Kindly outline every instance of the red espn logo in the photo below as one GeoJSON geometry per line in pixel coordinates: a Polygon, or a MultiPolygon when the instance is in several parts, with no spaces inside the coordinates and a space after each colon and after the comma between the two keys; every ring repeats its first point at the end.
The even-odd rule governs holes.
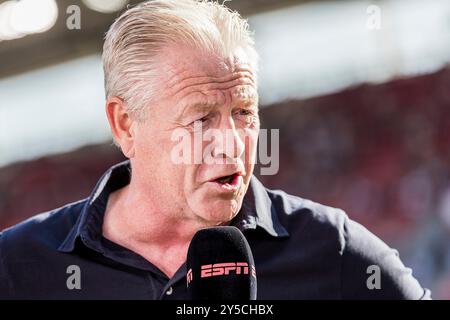
{"type": "MultiPolygon", "coordinates": [[[[224,263],[210,264],[201,266],[201,271],[200,278],[204,278],[220,276],[225,276],[229,275],[232,270],[236,275],[242,274],[245,275],[249,274],[249,267],[248,263],[244,262],[227,262],[229,263],[224,263]]],[[[186,276],[188,286],[193,280],[193,274],[192,269],[189,269],[186,276]]],[[[256,280],[256,271],[254,266],[252,264],[251,269],[251,274],[256,280]]]]}
{"type": "MultiPolygon", "coordinates": [[[[213,277],[218,276],[225,275],[229,275],[232,270],[236,275],[243,274],[249,274],[249,267],[248,263],[244,262],[231,262],[227,263],[221,263],[205,265],[201,266],[201,278],[213,277]]],[[[256,272],[254,266],[252,266],[252,276],[256,277],[256,272]]]]}

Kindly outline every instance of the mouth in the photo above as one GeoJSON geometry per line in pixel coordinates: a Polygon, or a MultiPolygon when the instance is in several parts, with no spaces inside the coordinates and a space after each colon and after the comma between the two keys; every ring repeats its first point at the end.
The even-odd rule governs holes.
{"type": "Polygon", "coordinates": [[[218,186],[225,191],[235,191],[239,190],[240,187],[243,180],[243,176],[242,173],[238,172],[230,175],[222,176],[218,178],[211,181],[212,182],[213,182],[218,186]]]}

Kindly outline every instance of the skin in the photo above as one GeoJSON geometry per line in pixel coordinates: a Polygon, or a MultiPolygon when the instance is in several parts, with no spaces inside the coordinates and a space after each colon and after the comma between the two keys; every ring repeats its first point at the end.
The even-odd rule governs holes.
{"type": "Polygon", "coordinates": [[[106,104],[106,111],[112,132],[126,157],[130,159],[133,172],[130,184],[110,195],[104,219],[103,232],[105,237],[139,254],[155,265],[170,278],[185,261],[188,247],[194,234],[202,228],[228,224],[241,208],[243,198],[247,190],[254,166],[259,129],[258,104],[255,76],[245,53],[241,50],[235,50],[229,57],[222,57],[212,53],[200,52],[186,46],[168,46],[160,56],[159,64],[161,72],[158,81],[157,97],[147,106],[145,119],[139,121],[126,111],[126,103],[118,97],[111,97],[106,104]],[[191,163],[175,164],[171,157],[171,150],[181,142],[172,140],[174,130],[183,130],[185,141],[193,143],[199,125],[202,129],[203,134],[213,130],[223,133],[223,137],[231,138],[232,144],[221,141],[201,143],[202,152],[209,146],[214,163],[191,163]],[[217,189],[217,184],[209,180],[236,172],[244,174],[239,189],[234,192],[224,192],[217,189]]]}

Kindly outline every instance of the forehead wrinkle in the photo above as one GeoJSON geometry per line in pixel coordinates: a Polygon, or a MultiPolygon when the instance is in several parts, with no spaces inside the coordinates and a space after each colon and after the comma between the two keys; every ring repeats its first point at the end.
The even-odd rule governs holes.
{"type": "Polygon", "coordinates": [[[209,77],[205,79],[205,77],[189,77],[182,83],[177,86],[172,86],[170,91],[170,95],[178,99],[182,99],[191,93],[196,92],[203,93],[207,93],[213,91],[219,90],[226,91],[239,86],[249,86],[256,90],[255,86],[251,78],[246,75],[239,74],[235,74],[228,79],[224,81],[214,81],[209,77]]]}
{"type": "Polygon", "coordinates": [[[251,80],[255,85],[255,80],[252,67],[246,63],[242,63],[232,66],[232,68],[224,68],[223,65],[227,66],[222,60],[212,65],[205,65],[203,60],[188,61],[184,60],[178,64],[168,58],[163,64],[163,70],[166,75],[165,79],[160,79],[166,82],[166,87],[172,88],[182,84],[191,79],[195,82],[195,78],[201,79],[202,78],[217,82],[224,82],[240,75],[245,76],[251,80]]]}
{"type": "Polygon", "coordinates": [[[190,70],[184,70],[184,71],[171,77],[168,81],[168,83],[172,83],[177,82],[182,83],[190,80],[206,78],[207,79],[214,80],[219,83],[226,82],[240,77],[244,77],[248,78],[254,82],[253,75],[251,71],[252,70],[237,70],[229,73],[225,75],[219,76],[207,74],[205,75],[199,75],[182,77],[181,75],[184,73],[188,72],[190,70]]]}
{"type": "Polygon", "coordinates": [[[203,112],[210,111],[213,109],[223,106],[231,106],[229,107],[242,106],[248,107],[253,106],[258,107],[258,95],[256,91],[257,90],[245,89],[239,90],[238,94],[234,94],[232,90],[229,90],[225,92],[219,91],[217,94],[208,96],[208,95],[202,92],[190,92],[187,96],[180,100],[181,110],[179,118],[181,118],[187,114],[194,112],[203,112]],[[182,101],[188,99],[188,96],[201,93],[202,98],[193,98],[193,101],[182,101]],[[219,98],[219,94],[223,99],[219,98]],[[247,93],[242,93],[243,90],[247,93]]]}
{"type": "Polygon", "coordinates": [[[183,96],[179,97],[177,96],[175,97],[177,101],[182,101],[186,99],[190,96],[195,94],[200,95],[206,100],[209,101],[213,99],[217,101],[216,104],[222,104],[224,105],[229,104],[233,105],[237,103],[233,102],[237,99],[241,100],[240,103],[246,103],[257,97],[257,91],[253,86],[248,84],[242,85],[237,84],[233,83],[226,87],[213,87],[206,90],[203,88],[191,88],[192,90],[183,94],[183,96]]]}
{"type": "Polygon", "coordinates": [[[180,120],[187,115],[195,113],[206,113],[217,107],[218,103],[214,102],[210,102],[198,100],[199,101],[191,102],[183,102],[181,105],[181,111],[177,117],[178,122],[180,120]]]}
{"type": "Polygon", "coordinates": [[[250,70],[237,70],[233,72],[221,76],[207,75],[199,75],[191,76],[191,75],[183,77],[182,75],[189,70],[186,70],[182,72],[171,77],[168,81],[168,86],[176,89],[174,90],[180,91],[192,84],[193,85],[199,85],[211,83],[213,82],[219,84],[224,83],[235,80],[241,78],[245,78],[250,80],[254,84],[253,76],[250,70]]]}
{"type": "Polygon", "coordinates": [[[237,104],[243,104],[246,106],[254,105],[257,107],[259,101],[259,97],[256,90],[253,89],[253,87],[248,88],[247,86],[243,86],[235,88],[234,88],[231,93],[232,97],[232,100],[237,99],[238,103],[234,103],[237,104]]]}

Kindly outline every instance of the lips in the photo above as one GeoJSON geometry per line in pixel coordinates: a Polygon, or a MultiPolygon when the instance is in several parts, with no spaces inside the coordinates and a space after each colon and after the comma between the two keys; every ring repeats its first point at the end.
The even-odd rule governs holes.
{"type": "Polygon", "coordinates": [[[240,171],[236,171],[229,173],[225,173],[221,175],[219,175],[214,178],[209,181],[211,182],[215,182],[223,184],[230,183],[231,183],[237,178],[245,175],[240,171]]]}
{"type": "Polygon", "coordinates": [[[223,175],[216,177],[216,178],[209,181],[213,183],[221,189],[221,190],[226,191],[238,191],[243,181],[243,176],[242,172],[236,172],[228,175],[223,175]]]}
{"type": "Polygon", "coordinates": [[[221,177],[214,180],[215,181],[222,184],[231,183],[232,183],[232,182],[238,174],[236,173],[231,175],[221,177]]]}

